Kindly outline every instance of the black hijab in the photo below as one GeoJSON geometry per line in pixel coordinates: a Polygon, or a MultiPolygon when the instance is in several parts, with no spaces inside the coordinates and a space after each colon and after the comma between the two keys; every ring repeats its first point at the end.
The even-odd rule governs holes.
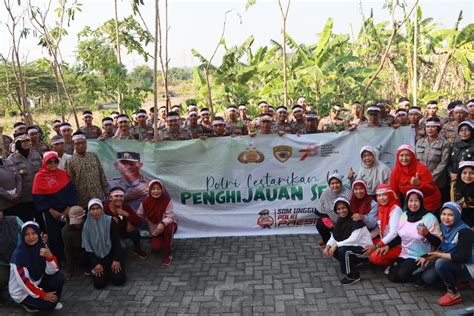
{"type": "Polygon", "coordinates": [[[411,223],[417,222],[421,220],[425,214],[430,213],[425,209],[424,204],[424,197],[422,192],[418,190],[414,189],[407,191],[406,200],[406,206],[405,206],[407,217],[407,221],[411,223]],[[418,197],[420,201],[420,207],[417,212],[413,212],[408,208],[408,204],[409,196],[412,194],[416,194],[418,197]]]}
{"type": "Polygon", "coordinates": [[[350,206],[350,202],[344,197],[340,197],[335,200],[333,209],[336,213],[336,208],[338,203],[344,203],[349,211],[346,217],[343,218],[339,216],[335,224],[333,231],[333,238],[339,242],[349,238],[353,231],[364,227],[366,225],[361,221],[354,221],[352,218],[352,214],[350,206]]]}
{"type": "Polygon", "coordinates": [[[468,167],[474,169],[474,162],[468,161],[470,162],[460,162],[457,175],[455,186],[455,200],[460,201],[463,197],[465,200],[466,204],[470,204],[469,202],[473,200],[474,200],[474,184],[468,184],[464,183],[461,179],[461,174],[464,169],[468,167]]]}

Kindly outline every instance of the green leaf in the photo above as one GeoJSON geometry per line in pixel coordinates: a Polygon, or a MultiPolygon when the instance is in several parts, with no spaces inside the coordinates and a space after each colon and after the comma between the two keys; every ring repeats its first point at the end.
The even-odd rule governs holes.
{"type": "Polygon", "coordinates": [[[457,35],[455,39],[455,47],[458,48],[466,44],[468,44],[474,41],[474,24],[471,23],[461,30],[457,35]]]}

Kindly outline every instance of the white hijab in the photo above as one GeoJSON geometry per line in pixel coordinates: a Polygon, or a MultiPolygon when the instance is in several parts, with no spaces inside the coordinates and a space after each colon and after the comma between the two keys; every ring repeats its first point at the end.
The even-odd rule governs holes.
{"type": "Polygon", "coordinates": [[[375,191],[377,186],[382,183],[389,184],[391,172],[390,168],[378,160],[378,151],[374,147],[370,146],[363,146],[360,152],[361,158],[364,151],[370,152],[374,157],[374,164],[370,167],[365,164],[361,160],[361,167],[358,172],[355,178],[364,180],[367,184],[367,193],[370,195],[375,195],[375,191]]]}

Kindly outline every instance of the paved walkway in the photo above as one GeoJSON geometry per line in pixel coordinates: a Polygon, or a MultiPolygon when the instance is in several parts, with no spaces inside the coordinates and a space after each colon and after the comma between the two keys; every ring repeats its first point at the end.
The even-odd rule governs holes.
{"type": "MultiPolygon", "coordinates": [[[[127,269],[128,281],[123,287],[110,286],[101,291],[93,289],[90,278],[80,275],[66,283],[62,300],[65,309],[53,315],[189,315],[228,315],[232,314],[239,315],[379,315],[440,315],[448,311],[435,304],[442,292],[435,289],[419,289],[410,284],[395,284],[388,281],[382,270],[368,265],[362,269],[362,281],[350,286],[340,286],[341,275],[337,261],[323,257],[318,245],[319,237],[315,235],[288,235],[282,236],[216,238],[176,240],[174,262],[169,268],[161,266],[161,261],[155,254],[144,260],[130,256],[127,269]]],[[[0,315],[24,314],[24,310],[10,303],[0,306],[0,315]]],[[[474,290],[462,290],[465,303],[455,308],[474,306],[474,290]]]]}

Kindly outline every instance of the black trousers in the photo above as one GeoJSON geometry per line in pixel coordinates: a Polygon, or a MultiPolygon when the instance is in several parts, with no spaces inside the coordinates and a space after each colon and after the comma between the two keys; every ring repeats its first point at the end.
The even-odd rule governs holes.
{"type": "Polygon", "coordinates": [[[355,267],[358,264],[364,262],[368,262],[368,257],[363,255],[364,250],[363,247],[357,246],[345,246],[337,248],[333,256],[340,262],[341,272],[346,275],[353,275],[358,273],[355,267]]]}
{"type": "Polygon", "coordinates": [[[109,255],[99,262],[103,268],[103,274],[99,277],[93,273],[92,276],[93,280],[93,284],[96,289],[101,289],[105,287],[109,282],[114,285],[119,286],[125,283],[126,279],[125,268],[122,260],[120,261],[121,265],[121,271],[117,273],[114,273],[111,268],[112,260],[111,256],[109,255]]]}
{"type": "MultiPolygon", "coordinates": [[[[417,278],[413,274],[419,267],[416,263],[415,259],[409,258],[406,259],[398,257],[395,261],[390,270],[388,277],[392,282],[412,282],[417,278]]],[[[417,275],[421,278],[421,273],[417,275]]]]}
{"type": "Polygon", "coordinates": [[[329,240],[331,236],[331,229],[327,228],[322,221],[321,217],[320,219],[319,217],[316,222],[316,227],[323,240],[324,243],[327,243],[329,240]]]}

